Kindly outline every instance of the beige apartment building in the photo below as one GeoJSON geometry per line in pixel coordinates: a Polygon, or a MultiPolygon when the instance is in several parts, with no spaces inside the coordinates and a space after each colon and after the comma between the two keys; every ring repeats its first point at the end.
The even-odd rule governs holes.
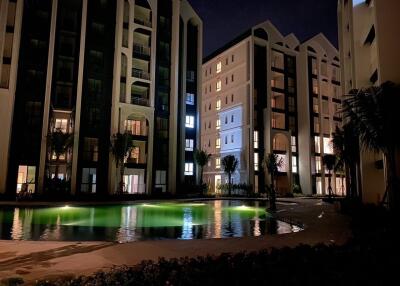
{"type": "Polygon", "coordinates": [[[193,150],[199,145],[199,101],[198,96],[201,86],[202,22],[187,0],[0,0],[0,120],[2,128],[0,140],[0,193],[10,198],[19,193],[24,185],[31,193],[44,193],[56,196],[65,194],[102,195],[113,193],[118,189],[119,176],[115,161],[110,152],[110,137],[118,132],[129,132],[133,137],[133,148],[126,161],[124,174],[125,192],[132,194],[175,192],[180,185],[196,183],[198,173],[193,161],[193,150]],[[59,130],[73,141],[60,156],[56,156],[52,146],[52,137],[59,130]],[[191,149],[185,146],[188,139],[191,143],[191,149]],[[57,189],[62,189],[57,195],[57,189]]]}
{"type": "MultiPolygon", "coordinates": [[[[331,136],[336,126],[341,124],[341,120],[336,114],[341,102],[338,52],[322,34],[302,43],[292,34],[283,36],[271,22],[267,21],[250,29],[204,59],[202,73],[201,132],[201,148],[211,154],[212,158],[204,173],[211,191],[218,192],[218,185],[227,183],[227,177],[222,170],[221,159],[227,155],[233,155],[239,160],[239,166],[233,177],[233,182],[250,184],[256,192],[262,191],[270,180],[261,165],[266,154],[273,152],[283,159],[284,164],[279,170],[277,181],[278,192],[283,195],[292,192],[293,184],[299,184],[305,194],[325,194],[327,189],[327,173],[323,171],[321,157],[326,153],[332,153],[331,136]]],[[[343,179],[333,176],[333,188],[337,194],[344,194],[343,179]]]]}
{"type": "MultiPolygon", "coordinates": [[[[379,85],[387,81],[400,83],[400,56],[398,52],[400,48],[399,34],[400,30],[400,1],[394,0],[338,0],[338,22],[340,57],[342,65],[341,73],[342,79],[342,93],[347,94],[350,90],[363,88],[374,85],[379,85]]],[[[360,186],[363,201],[367,203],[380,203],[383,198],[386,186],[384,168],[378,167],[383,165],[378,163],[383,160],[382,155],[371,152],[362,151],[360,161],[360,186]]]]}

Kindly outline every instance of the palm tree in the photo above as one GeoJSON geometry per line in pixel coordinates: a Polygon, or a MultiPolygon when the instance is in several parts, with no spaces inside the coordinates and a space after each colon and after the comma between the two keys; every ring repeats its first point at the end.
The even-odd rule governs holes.
{"type": "Polygon", "coordinates": [[[51,152],[56,156],[56,163],[55,176],[56,180],[58,178],[59,166],[58,167],[59,160],[61,155],[65,154],[72,145],[73,143],[73,137],[72,135],[68,133],[64,133],[61,129],[56,129],[56,130],[50,133],[49,136],[49,143],[51,152]]]}
{"type": "Polygon", "coordinates": [[[119,168],[120,174],[119,192],[121,195],[124,191],[124,183],[123,179],[125,166],[125,160],[129,155],[133,148],[133,138],[131,134],[127,133],[123,133],[123,134],[118,132],[112,136],[111,141],[111,152],[113,156],[116,163],[116,168],[119,168]]]}
{"type": "Polygon", "coordinates": [[[238,166],[238,161],[234,155],[226,155],[222,160],[222,164],[224,171],[228,176],[228,181],[229,179],[228,186],[228,192],[229,196],[231,196],[232,184],[231,178],[233,173],[235,172],[238,166]]]}
{"type": "Polygon", "coordinates": [[[210,160],[211,156],[211,154],[209,154],[205,151],[203,150],[195,149],[194,154],[194,159],[200,169],[200,183],[202,187],[203,185],[203,174],[204,168],[210,160]]]}
{"type": "Polygon", "coordinates": [[[280,168],[283,166],[284,162],[283,158],[279,157],[278,155],[273,153],[268,153],[263,161],[263,168],[267,170],[271,177],[270,196],[270,209],[272,210],[276,210],[276,195],[275,184],[274,184],[276,176],[278,173],[280,168]]]}
{"type": "Polygon", "coordinates": [[[384,155],[386,168],[386,190],[384,200],[388,199],[390,209],[394,211],[399,211],[399,180],[396,167],[396,155],[399,151],[400,147],[400,138],[394,129],[400,127],[400,117],[398,113],[398,108],[400,105],[400,86],[391,82],[386,82],[378,87],[371,87],[351,92],[349,96],[343,101],[344,109],[344,116],[354,125],[354,130],[359,136],[362,147],[366,150],[370,150],[384,155]]]}
{"type": "Polygon", "coordinates": [[[325,154],[322,159],[323,163],[323,164],[328,171],[328,191],[329,199],[333,198],[332,197],[332,193],[331,178],[332,171],[334,170],[336,163],[336,156],[332,154],[325,154]]]}
{"type": "Polygon", "coordinates": [[[337,164],[342,165],[346,174],[347,182],[348,182],[347,195],[352,198],[361,199],[361,191],[358,187],[359,171],[360,158],[359,139],[358,134],[354,131],[354,127],[351,121],[344,125],[342,129],[337,127],[334,134],[332,139],[333,149],[338,161],[337,164]]]}

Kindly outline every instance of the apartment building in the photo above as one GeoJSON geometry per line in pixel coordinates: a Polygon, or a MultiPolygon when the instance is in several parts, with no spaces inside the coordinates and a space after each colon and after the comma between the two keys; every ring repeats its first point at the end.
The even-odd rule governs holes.
{"type": "Polygon", "coordinates": [[[299,48],[297,71],[298,77],[298,102],[299,142],[299,160],[300,184],[303,190],[313,190],[313,194],[324,195],[328,194],[328,184],[329,176],[331,176],[332,192],[338,196],[346,194],[345,173],[337,171],[330,175],[324,168],[323,157],[326,154],[333,154],[333,150],[332,137],[337,127],[341,127],[342,123],[341,107],[342,101],[339,54],[337,50],[323,34],[319,34],[314,37],[302,43],[299,48]]]}
{"type": "MultiPolygon", "coordinates": [[[[267,21],[250,29],[203,60],[201,116],[201,147],[213,156],[204,173],[206,179],[214,191],[218,192],[218,185],[228,182],[221,165],[221,159],[227,155],[233,155],[239,160],[239,166],[233,177],[233,182],[251,184],[256,192],[263,190],[270,181],[262,166],[265,154],[274,153],[283,160],[276,183],[278,192],[283,195],[292,192],[293,184],[300,184],[305,194],[325,194],[327,189],[326,178],[328,174],[324,172],[320,158],[325,153],[331,152],[330,139],[335,127],[340,120],[334,116],[340,102],[338,90],[340,88],[338,52],[322,34],[302,43],[292,33],[284,37],[271,22],[267,21]],[[324,113],[312,108],[317,105],[324,113]],[[320,149],[315,150],[316,141],[320,149]],[[321,87],[324,92],[318,92],[321,87]]],[[[343,189],[339,185],[333,188],[343,189]]]]}
{"type": "Polygon", "coordinates": [[[132,134],[134,146],[125,163],[124,183],[126,193],[175,192],[180,183],[196,181],[197,169],[193,166],[189,173],[185,171],[185,162],[193,159],[193,151],[184,149],[186,139],[192,140],[194,149],[198,144],[198,96],[201,86],[202,22],[186,0],[116,0],[45,0],[41,1],[1,0],[0,43],[0,115],[3,128],[0,144],[0,193],[14,195],[27,185],[29,191],[37,193],[54,192],[54,181],[62,181],[63,190],[75,194],[86,193],[105,194],[117,191],[119,177],[115,162],[110,152],[110,139],[113,134],[127,132],[132,134]],[[55,152],[55,140],[63,137],[72,141],[61,154],[55,152]],[[189,115],[193,123],[187,127],[184,120],[189,115]]]}
{"type": "MultiPolygon", "coordinates": [[[[346,94],[353,89],[358,89],[380,84],[389,81],[400,83],[400,56],[398,52],[400,45],[399,35],[400,20],[397,14],[400,10],[400,2],[395,0],[339,0],[338,5],[338,22],[340,57],[342,64],[341,74],[342,80],[342,93],[346,94]]],[[[363,201],[367,203],[380,203],[383,197],[386,188],[385,175],[382,162],[382,155],[366,151],[362,151],[360,158],[360,175],[358,187],[361,191],[363,201]]]]}

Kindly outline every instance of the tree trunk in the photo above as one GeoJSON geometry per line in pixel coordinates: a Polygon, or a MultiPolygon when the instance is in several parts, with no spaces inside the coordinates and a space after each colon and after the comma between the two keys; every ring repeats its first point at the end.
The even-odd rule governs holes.
{"type": "Polygon", "coordinates": [[[229,179],[228,186],[228,195],[231,196],[231,173],[229,173],[228,176],[228,181],[229,179]]]}
{"type": "Polygon", "coordinates": [[[399,210],[399,206],[398,181],[396,169],[396,161],[395,152],[391,151],[386,154],[385,155],[387,159],[387,187],[388,195],[389,207],[391,211],[398,212],[399,210]]]}
{"type": "Polygon", "coordinates": [[[120,183],[119,190],[120,194],[123,194],[124,188],[124,179],[123,181],[124,173],[124,163],[122,160],[120,167],[120,183]]]}
{"type": "Polygon", "coordinates": [[[329,171],[328,184],[328,194],[330,200],[332,198],[332,194],[331,179],[331,171],[329,171]]]}
{"type": "Polygon", "coordinates": [[[274,177],[271,173],[271,182],[270,199],[270,209],[273,211],[277,210],[276,209],[276,196],[274,180],[274,177]]]}

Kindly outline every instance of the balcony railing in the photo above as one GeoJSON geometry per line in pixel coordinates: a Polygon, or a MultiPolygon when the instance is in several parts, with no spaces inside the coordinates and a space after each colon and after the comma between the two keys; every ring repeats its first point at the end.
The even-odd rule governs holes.
{"type": "Polygon", "coordinates": [[[138,44],[134,44],[133,47],[133,53],[140,54],[138,55],[150,56],[151,52],[150,47],[138,44]]]}
{"type": "Polygon", "coordinates": [[[147,72],[139,69],[133,68],[132,71],[132,76],[138,78],[140,78],[146,80],[150,80],[150,74],[147,72]]]}
{"type": "Polygon", "coordinates": [[[131,104],[145,106],[149,106],[149,99],[136,96],[137,95],[132,95],[131,98],[131,104]]]}
{"type": "Polygon", "coordinates": [[[141,25],[152,28],[152,24],[150,20],[149,19],[145,19],[135,15],[134,22],[141,25]]]}

